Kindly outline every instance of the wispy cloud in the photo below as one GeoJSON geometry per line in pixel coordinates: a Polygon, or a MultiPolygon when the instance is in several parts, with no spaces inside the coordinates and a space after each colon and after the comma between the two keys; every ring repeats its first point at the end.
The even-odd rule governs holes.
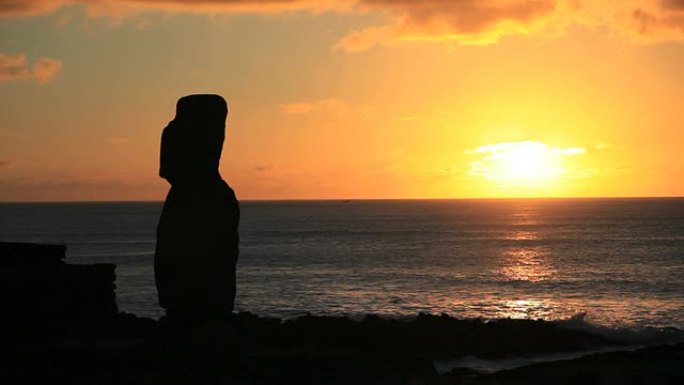
{"type": "Polygon", "coordinates": [[[403,115],[405,116],[401,116],[396,119],[397,121],[402,122],[413,121],[420,120],[420,116],[416,115],[403,115]]]}
{"type": "Polygon", "coordinates": [[[332,98],[328,99],[311,101],[304,101],[280,104],[278,107],[281,112],[287,115],[297,115],[306,114],[314,112],[331,112],[339,114],[344,113],[348,108],[347,104],[343,101],[339,99],[332,98]]]}
{"type": "Polygon", "coordinates": [[[37,59],[32,65],[28,62],[25,54],[19,53],[11,55],[0,53],[0,82],[14,81],[31,79],[40,84],[49,82],[55,78],[62,68],[62,62],[59,60],[45,57],[37,59]]]}
{"type": "Polygon", "coordinates": [[[253,167],[253,170],[257,172],[264,172],[269,171],[274,169],[274,165],[272,164],[265,164],[261,165],[257,165],[253,167]]]}

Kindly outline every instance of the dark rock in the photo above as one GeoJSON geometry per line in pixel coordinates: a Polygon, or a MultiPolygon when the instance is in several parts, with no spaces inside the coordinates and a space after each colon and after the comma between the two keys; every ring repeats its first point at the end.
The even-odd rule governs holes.
{"type": "Polygon", "coordinates": [[[467,368],[458,367],[451,370],[447,373],[442,376],[442,383],[450,385],[463,384],[467,384],[478,380],[482,374],[482,373],[473,369],[467,368]]]}
{"type": "Polygon", "coordinates": [[[279,373],[279,377],[276,383],[289,384],[370,384],[438,384],[438,376],[430,361],[422,358],[394,356],[348,355],[330,355],[304,358],[297,360],[288,360],[285,369],[279,373]]]}
{"type": "Polygon", "coordinates": [[[2,303],[4,316],[0,318],[0,338],[7,340],[37,340],[81,333],[87,333],[97,325],[116,316],[118,312],[115,295],[115,265],[109,264],[81,265],[64,264],[65,247],[56,245],[39,245],[20,243],[2,243],[0,259],[9,261],[0,272],[0,303],[2,303]],[[47,252],[41,257],[40,252],[47,252]]]}
{"type": "Polygon", "coordinates": [[[65,255],[66,249],[66,245],[51,245],[27,243],[7,242],[0,242],[0,271],[14,271],[29,268],[33,270],[54,269],[64,264],[65,255]]]}
{"type": "Polygon", "coordinates": [[[590,355],[582,358],[532,365],[512,370],[503,371],[488,375],[483,375],[460,382],[466,384],[566,384],[570,385],[645,384],[679,384],[684,383],[684,372],[681,367],[684,362],[684,344],[680,343],[676,345],[663,345],[631,351],[624,351],[590,355]]]}
{"type": "Polygon", "coordinates": [[[439,316],[422,314],[411,320],[386,319],[374,316],[370,316],[359,322],[343,317],[325,317],[308,315],[297,319],[286,321],[271,340],[283,346],[296,346],[321,352],[331,351],[391,353],[395,354],[414,355],[419,354],[432,359],[448,359],[468,354],[486,358],[497,358],[530,353],[556,353],[583,350],[594,347],[623,344],[623,342],[583,331],[563,328],[552,322],[527,320],[501,320],[486,322],[479,320],[460,320],[445,315],[439,316]]]}

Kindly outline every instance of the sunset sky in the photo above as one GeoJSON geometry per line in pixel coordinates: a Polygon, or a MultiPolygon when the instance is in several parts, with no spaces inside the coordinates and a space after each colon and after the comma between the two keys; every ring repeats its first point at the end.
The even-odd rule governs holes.
{"type": "Polygon", "coordinates": [[[343,0],[339,1],[281,0],[0,0],[0,201],[125,200],[163,200],[169,185],[157,176],[159,140],[162,128],[173,118],[176,99],[190,93],[219,93],[227,99],[230,108],[221,171],[241,199],[455,198],[525,197],[684,196],[684,0],[343,0]]]}

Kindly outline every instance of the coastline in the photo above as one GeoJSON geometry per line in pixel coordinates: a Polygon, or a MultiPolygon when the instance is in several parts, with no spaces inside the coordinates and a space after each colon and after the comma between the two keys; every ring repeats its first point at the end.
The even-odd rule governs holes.
{"type": "Polygon", "coordinates": [[[492,384],[515,383],[620,384],[627,383],[662,384],[677,383],[684,378],[681,367],[684,357],[684,332],[677,329],[652,330],[648,333],[603,333],[596,329],[578,327],[582,322],[555,322],[540,320],[501,319],[459,319],[444,315],[420,314],[409,319],[396,319],[367,315],[361,319],[309,315],[287,320],[259,316],[243,312],[209,322],[185,324],[164,318],[158,321],[118,311],[114,291],[115,265],[72,265],[64,263],[66,246],[7,243],[0,242],[0,281],[6,312],[0,330],[2,335],[0,369],[4,383],[28,383],[117,384],[197,384],[492,384]]]}
{"type": "Polygon", "coordinates": [[[684,342],[653,339],[645,345],[635,345],[630,341],[612,339],[585,331],[565,329],[551,322],[507,319],[493,321],[461,320],[445,316],[420,315],[407,322],[368,316],[359,322],[343,317],[306,316],[287,321],[241,313],[224,320],[188,327],[119,313],[114,317],[70,331],[64,335],[31,341],[25,340],[3,345],[6,359],[2,361],[2,375],[13,383],[51,383],[56,379],[76,384],[106,383],[111,384],[147,383],[282,384],[493,384],[515,383],[618,384],[628,383],[669,384],[683,378],[681,363],[684,356],[684,342]],[[517,360],[523,363],[511,368],[499,370],[478,370],[463,364],[474,359],[491,364],[499,364],[517,360]],[[535,362],[533,357],[546,357],[549,362],[535,362]]]}

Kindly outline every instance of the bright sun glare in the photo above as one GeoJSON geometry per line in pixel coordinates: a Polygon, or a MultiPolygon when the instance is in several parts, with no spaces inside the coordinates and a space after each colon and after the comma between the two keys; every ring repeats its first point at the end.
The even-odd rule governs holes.
{"type": "Polygon", "coordinates": [[[561,173],[563,171],[555,164],[555,160],[550,154],[547,147],[543,144],[538,142],[525,142],[517,144],[502,152],[496,154],[496,171],[499,178],[514,180],[539,180],[548,178],[561,173]]]}
{"type": "Polygon", "coordinates": [[[467,150],[467,154],[479,155],[481,159],[470,163],[471,173],[500,182],[539,184],[550,181],[559,177],[566,172],[562,163],[562,157],[568,155],[578,155],[586,152],[585,148],[577,147],[563,148],[551,147],[541,141],[523,141],[521,142],[507,142],[481,146],[474,150],[467,150]]]}

